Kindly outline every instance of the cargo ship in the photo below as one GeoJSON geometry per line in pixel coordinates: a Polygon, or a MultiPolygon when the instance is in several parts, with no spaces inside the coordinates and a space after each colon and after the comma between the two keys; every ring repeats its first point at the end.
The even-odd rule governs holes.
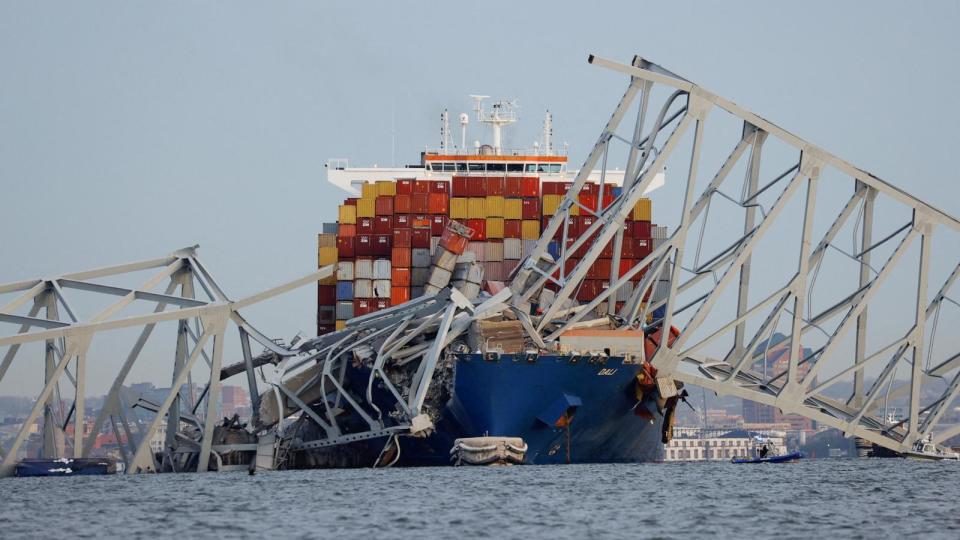
{"type": "MultiPolygon", "coordinates": [[[[346,160],[328,161],[328,181],[346,192],[335,223],[325,223],[318,237],[318,267],[336,265],[336,274],[318,284],[317,336],[343,331],[350,321],[433,294],[448,286],[473,287],[470,297],[495,295],[514,274],[519,263],[532,252],[547,222],[556,213],[577,171],[568,171],[566,152],[557,152],[552,141],[552,116],[546,113],[542,138],[531,150],[503,149],[501,129],[517,120],[512,102],[496,101],[491,112],[483,110],[483,96],[474,96],[476,118],[493,129],[492,143],[467,145],[468,114],[460,114],[461,145],[452,146],[448,112],[441,114],[441,148],[422,152],[418,164],[399,168],[351,168],[346,160]],[[454,259],[475,262],[473,275],[446,272],[442,282],[434,283],[437,258],[451,249],[454,259]],[[463,241],[457,249],[450,247],[451,237],[463,241]]],[[[654,461],[662,458],[663,443],[670,432],[663,427],[676,401],[661,398],[654,383],[655,371],[631,350],[644,349],[645,333],[616,330],[586,330],[560,338],[568,344],[565,351],[545,351],[491,322],[477,329],[471,342],[448,352],[449,372],[440,389],[432,419],[435,428],[428,437],[398,439],[396,460],[399,465],[448,465],[453,442],[466,437],[497,436],[522,438],[527,445],[525,464],[654,461]]],[[[597,219],[594,212],[610,204],[620,194],[623,171],[592,171],[569,217],[566,237],[558,233],[549,244],[549,253],[558,258],[561,242],[571,243],[597,219]]],[[[667,231],[653,223],[650,199],[637,202],[625,224],[620,264],[622,274],[644,259],[667,231]]],[[[613,252],[610,246],[590,269],[575,297],[578,302],[588,302],[609,285],[613,252]]],[[[360,464],[383,450],[383,440],[353,445],[360,464]]],[[[361,365],[348,368],[357,394],[362,395],[371,372],[361,365]]],[[[322,435],[308,426],[298,434],[305,438],[322,435]]],[[[617,297],[618,305],[629,297],[629,288],[617,297]]],[[[662,172],[650,188],[663,184],[662,172]]],[[[301,466],[318,465],[313,457],[301,466]]],[[[369,394],[376,405],[377,392],[369,394]]]]}

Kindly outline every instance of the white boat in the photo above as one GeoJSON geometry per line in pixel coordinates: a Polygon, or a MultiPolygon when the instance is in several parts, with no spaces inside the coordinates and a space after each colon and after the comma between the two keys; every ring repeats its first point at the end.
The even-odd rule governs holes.
{"type": "Polygon", "coordinates": [[[905,458],[914,460],[929,461],[940,461],[945,460],[956,461],[960,461],[960,453],[951,451],[947,451],[933,443],[930,437],[917,441],[911,450],[903,454],[905,458]]]}

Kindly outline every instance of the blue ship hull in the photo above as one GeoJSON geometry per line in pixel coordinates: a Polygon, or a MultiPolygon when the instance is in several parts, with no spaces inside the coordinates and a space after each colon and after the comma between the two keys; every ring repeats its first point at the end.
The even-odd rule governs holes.
{"type": "Polygon", "coordinates": [[[455,356],[454,377],[450,398],[443,409],[434,434],[424,439],[402,438],[400,465],[447,465],[450,460],[449,452],[455,439],[488,435],[522,437],[528,446],[525,463],[534,464],[635,462],[660,460],[664,456],[661,438],[662,416],[656,409],[653,396],[648,396],[638,405],[635,389],[635,378],[641,366],[623,363],[622,357],[608,357],[593,363],[586,357],[540,356],[528,361],[526,355],[501,355],[459,354],[455,356]],[[645,419],[635,414],[635,407],[646,407],[655,419],[645,419]],[[562,427],[564,414],[571,419],[568,426],[562,427]]]}

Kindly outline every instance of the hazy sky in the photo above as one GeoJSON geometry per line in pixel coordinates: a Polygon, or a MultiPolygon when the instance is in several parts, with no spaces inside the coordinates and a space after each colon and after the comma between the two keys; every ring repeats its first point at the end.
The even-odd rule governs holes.
{"type": "MultiPolygon", "coordinates": [[[[580,163],[625,87],[623,77],[586,64],[588,53],[626,61],[638,52],[956,215],[960,215],[960,178],[955,161],[960,121],[960,2],[605,2],[601,3],[453,2],[0,2],[0,228],[4,235],[0,257],[0,283],[154,257],[194,243],[227,292],[236,298],[300,276],[315,269],[315,235],[324,221],[334,221],[338,191],[324,183],[324,161],[332,157],[349,157],[354,164],[390,164],[392,132],[399,162],[415,162],[423,145],[438,145],[438,112],[468,110],[471,92],[518,98],[524,120],[513,136],[522,145],[536,138],[544,108],[553,110],[557,143],[569,142],[572,163],[580,163]]],[[[314,329],[315,290],[309,287],[256,312],[255,325],[283,337],[314,329]]]]}

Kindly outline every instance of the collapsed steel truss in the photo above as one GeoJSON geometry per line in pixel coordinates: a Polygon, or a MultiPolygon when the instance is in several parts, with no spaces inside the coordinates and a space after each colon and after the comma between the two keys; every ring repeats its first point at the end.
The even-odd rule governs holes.
{"type": "Polygon", "coordinates": [[[933,235],[958,233],[959,221],[741,108],[640,57],[627,66],[591,56],[592,63],[629,75],[630,83],[560,207],[544,231],[533,253],[518,267],[508,289],[475,302],[453,289],[349,321],[344,329],[291,347],[280,345],[253,329],[237,312],[242,308],[333,274],[333,266],[236,303],[229,300],[189,248],[164,258],[43,280],[0,285],[0,294],[23,293],[0,309],[0,322],[19,325],[18,333],[0,336],[0,347],[9,347],[0,365],[0,381],[24,343],[45,343],[45,386],[13,444],[5,450],[0,476],[10,474],[17,453],[40,414],[44,415],[44,448],[48,448],[70,418],[84,418],[87,351],[97,332],[143,326],[142,333],[118,373],[87,441],[75,426],[73,456],[88,456],[99,428],[110,420],[116,433],[129,428],[119,399],[123,383],[157,323],[178,320],[172,387],[136,443],[128,432],[128,472],[176,469],[173,456],[158,461],[148,444],[162,422],[167,421],[166,449],[176,448],[182,425],[195,425],[203,435],[187,447],[197,455],[197,470],[208,470],[211,454],[232,449],[213,443],[214,418],[222,379],[246,373],[254,410],[253,427],[261,432],[283,426],[283,419],[300,412],[321,431],[314,439],[288,438],[284,450],[306,451],[384,437],[388,446],[400,435],[424,436],[433,426],[427,399],[446,352],[476,319],[504,315],[519,321],[537,350],[554,350],[563,331],[592,324],[643,329],[681,327],[674,341],[664,339],[651,359],[663,380],[677,380],[778,407],[900,452],[928,435],[937,444],[960,433],[960,426],[941,423],[960,391],[960,352],[923,365],[936,331],[929,324],[951,300],[948,294],[960,271],[957,263],[932,299],[928,290],[933,235]],[[693,127],[680,219],[671,235],[642,260],[620,273],[625,220],[657,175],[670,162],[672,179],[684,176],[671,158],[693,127]],[[896,268],[902,266],[912,243],[920,244],[914,299],[908,310],[881,313],[886,318],[909,319],[909,331],[880,347],[870,349],[868,308],[896,268]],[[763,241],[783,218],[784,210],[805,185],[794,271],[769,294],[758,286],[751,263],[763,254],[763,241]],[[817,274],[837,236],[857,213],[859,248],[851,255],[860,278],[837,302],[815,314],[809,311],[817,274]],[[590,172],[599,165],[605,171],[613,143],[626,145],[623,193],[601,210],[587,207],[577,198],[590,172]],[[730,114],[741,124],[729,155],[702,190],[698,186],[707,117],[713,110],[730,114]],[[700,258],[711,204],[722,198],[742,211],[743,232],[715,253],[700,258]],[[814,236],[815,208],[826,205],[818,185],[828,169],[846,178],[853,192],[822,235],[814,236]],[[572,301],[589,270],[612,243],[610,287],[585,304],[572,301]],[[64,292],[68,288],[121,297],[116,303],[89,319],[79,320],[64,292]],[[910,220],[879,241],[874,240],[874,211],[881,198],[909,210],[910,220]],[[793,150],[794,162],[769,182],[761,175],[765,147],[775,140],[793,150]],[[782,321],[790,357],[784,369],[756,369],[782,321]],[[91,280],[160,267],[159,273],[137,289],[107,286],[91,280]],[[891,424],[877,406],[886,387],[885,400],[902,393],[909,398],[908,417],[891,424]],[[52,404],[63,375],[74,385],[75,402],[67,419],[56,418],[52,404]],[[201,356],[207,361],[209,378],[200,400],[181,392],[201,356]],[[243,361],[222,367],[223,344],[230,321],[238,327],[243,361]],[[365,392],[347,388],[345,374],[349,361],[370,366],[365,392]],[[568,219],[575,208],[598,219],[569,244],[568,219]],[[741,197],[728,196],[722,189],[744,155],[748,155],[741,197]],[[672,90],[647,129],[648,108],[658,85],[672,90]],[[134,301],[154,302],[154,314],[117,318],[134,301]],[[733,280],[738,281],[732,315],[717,313],[733,280]],[[276,419],[263,422],[259,399],[275,397],[276,419]],[[262,382],[271,390],[259,395],[256,369],[268,363],[276,367],[262,382]],[[372,393],[375,386],[392,395],[391,411],[376,405],[372,393]],[[636,122],[626,137],[616,131],[635,103],[636,122]],[[830,389],[846,378],[853,378],[852,394],[840,398],[830,389]],[[805,356],[802,342],[820,332],[824,344],[805,356]],[[548,245],[557,236],[560,240],[560,257],[548,256],[548,245]],[[253,358],[250,337],[265,347],[265,353],[253,358]],[[908,366],[909,380],[896,382],[900,365],[908,366]],[[846,353],[842,341],[853,332],[854,350],[846,353]],[[343,425],[346,410],[363,425],[343,425]],[[879,269],[872,258],[890,251],[879,269]],[[151,291],[168,279],[164,293],[151,291]],[[197,285],[208,299],[195,299],[197,285]],[[542,292],[549,282],[556,293],[542,292]]]}
{"type": "Polygon", "coordinates": [[[938,444],[960,433],[960,425],[940,426],[940,421],[960,393],[960,353],[953,352],[936,362],[930,362],[925,341],[937,333],[927,322],[945,303],[958,304],[947,296],[960,271],[954,235],[946,246],[954,267],[931,300],[928,291],[933,234],[956,235],[960,221],[728,101],[640,57],[627,65],[591,56],[589,62],[630,76],[630,84],[561,205],[512,282],[513,306],[523,306],[549,281],[559,290],[536,326],[548,343],[604,307],[626,325],[647,326],[647,315],[664,306],[664,315],[650,323],[668,328],[686,319],[674,342],[662,341],[651,361],[662,376],[778,407],[897,451],[908,450],[916,440],[928,437],[938,444]],[[681,217],[670,237],[624,274],[619,276],[623,221],[693,127],[690,162],[671,161],[671,178],[686,178],[681,217]],[[783,210],[805,185],[799,240],[796,244],[797,268],[775,291],[756,302],[762,289],[751,281],[751,260],[761,252],[761,241],[775,225],[784,223],[783,210]],[[818,270],[836,236],[855,212],[859,212],[859,251],[848,255],[859,268],[859,279],[833,306],[806,317],[818,270]],[[589,172],[602,162],[605,167],[612,143],[624,142],[629,149],[622,195],[606,208],[595,212],[577,200],[589,172]],[[702,190],[698,186],[706,120],[712,111],[726,112],[743,123],[739,138],[730,141],[731,153],[702,190]],[[743,210],[743,233],[701,264],[702,236],[690,233],[696,224],[705,227],[711,203],[722,197],[743,210]],[[912,243],[919,243],[919,260],[908,285],[915,288],[915,300],[904,309],[888,310],[867,319],[868,306],[896,268],[904,266],[904,254],[912,243]],[[828,169],[847,179],[853,193],[821,237],[812,236],[815,209],[827,196],[818,196],[818,182],[828,169]],[[570,309],[568,303],[603,249],[613,242],[613,261],[608,289],[585,305],[570,309]],[[760,372],[753,368],[782,319],[788,322],[789,363],[785,370],[760,372]],[[783,173],[761,184],[762,147],[775,139],[794,152],[794,163],[783,173]],[[909,221],[878,242],[873,229],[878,196],[909,211],[909,221]],[[909,330],[868,353],[869,324],[879,319],[909,320],[909,330]],[[900,422],[878,418],[879,395],[909,395],[909,414],[900,422]],[[573,208],[598,218],[572,245],[567,245],[569,217],[573,208]],[[741,198],[727,196],[722,189],[732,169],[749,152],[741,198]],[[644,129],[651,95],[658,85],[672,91],[649,130],[644,129]],[[716,316],[718,302],[733,281],[738,281],[735,313],[716,316]],[[617,135],[616,129],[639,97],[638,112],[631,139],[617,135]],[[559,260],[546,267],[536,265],[557,233],[562,240],[559,260]],[[644,277],[618,312],[614,300],[632,276],[645,271],[644,277]],[[802,343],[814,329],[826,336],[824,345],[803,357],[802,343]],[[853,394],[843,399],[828,392],[837,382],[853,377],[853,394]],[[878,269],[871,258],[888,246],[892,251],[878,269]],[[855,351],[844,352],[840,342],[853,331],[855,351]],[[908,366],[909,381],[894,380],[898,365],[908,366]],[[883,366],[867,389],[865,374],[876,365],[883,366]],[[659,279],[667,286],[648,303],[649,293],[659,279]],[[694,342],[712,315],[711,333],[694,342]],[[707,353],[711,346],[728,347],[715,358],[707,353]],[[568,264],[576,250],[587,251],[574,265],[568,264]],[[693,292],[713,276],[705,291],[693,292]],[[717,344],[732,337],[732,345],[717,344]],[[748,322],[759,326],[749,333],[748,322]]]}
{"type": "Polygon", "coordinates": [[[54,442],[69,425],[73,425],[72,458],[89,457],[101,427],[109,421],[120,445],[128,473],[176,469],[176,456],[168,455],[171,448],[187,446],[197,457],[197,471],[206,471],[211,457],[218,450],[232,450],[214,444],[213,436],[221,390],[221,378],[246,372],[252,397],[258,396],[250,347],[251,337],[275,358],[285,358],[299,354],[261,334],[242,317],[239,310],[331,275],[330,266],[297,280],[235,302],[228,298],[197,257],[195,247],[177,251],[167,257],[43,279],[0,285],[0,294],[22,293],[0,309],[0,322],[20,326],[17,332],[0,334],[0,347],[7,348],[0,364],[0,382],[24,345],[37,342],[45,345],[45,384],[12,444],[4,450],[0,476],[9,476],[15,467],[17,454],[39,416],[43,414],[43,450],[46,457],[59,458],[54,442]],[[178,325],[171,387],[160,405],[147,405],[155,414],[148,426],[134,434],[121,401],[124,382],[158,324],[175,320],[178,325]],[[143,328],[117,374],[86,440],[84,425],[88,353],[92,341],[99,335],[126,328],[143,328]],[[226,332],[231,321],[238,328],[244,359],[240,369],[221,368],[226,332]],[[118,298],[111,305],[85,318],[70,299],[70,291],[84,291],[103,298],[118,298]],[[139,287],[131,288],[102,284],[102,279],[115,279],[152,269],[160,270],[139,287]],[[200,357],[207,363],[205,387],[196,400],[185,388],[200,357]],[[67,414],[57,414],[60,386],[65,375],[73,389],[73,404],[67,414]],[[163,421],[167,423],[164,460],[159,463],[149,444],[163,421]],[[192,424],[202,435],[198,443],[176,440],[183,424],[192,424]],[[151,314],[123,316],[132,304],[148,302],[155,306],[151,314]],[[16,313],[26,305],[32,305],[26,315],[16,313]],[[166,281],[167,285],[163,293],[154,291],[166,281]],[[196,298],[197,287],[207,298],[196,298]]]}

